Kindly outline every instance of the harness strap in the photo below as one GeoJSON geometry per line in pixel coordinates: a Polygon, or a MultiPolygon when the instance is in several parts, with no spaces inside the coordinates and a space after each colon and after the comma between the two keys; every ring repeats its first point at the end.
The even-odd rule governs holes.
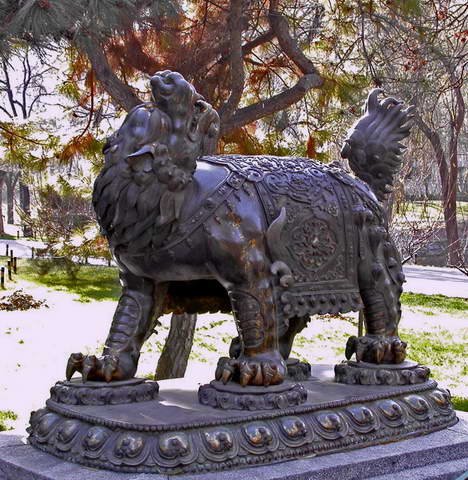
{"type": "Polygon", "coordinates": [[[188,219],[178,225],[177,229],[170,235],[166,242],[159,250],[170,250],[185,240],[210,217],[211,217],[216,209],[235,191],[240,189],[246,180],[245,176],[236,172],[231,172],[227,177],[209,196],[205,198],[198,210],[188,219]]]}

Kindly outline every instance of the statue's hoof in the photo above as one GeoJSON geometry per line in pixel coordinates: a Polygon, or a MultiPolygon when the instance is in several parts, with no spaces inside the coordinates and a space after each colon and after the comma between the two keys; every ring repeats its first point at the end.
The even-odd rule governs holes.
{"type": "Polygon", "coordinates": [[[225,384],[230,380],[234,380],[239,382],[241,386],[253,385],[254,386],[261,386],[276,385],[282,383],[286,375],[287,370],[283,360],[274,356],[266,356],[261,355],[253,357],[247,357],[242,355],[237,358],[232,358],[225,361],[224,364],[219,365],[216,371],[216,380],[221,381],[225,384]]]}
{"type": "Polygon", "coordinates": [[[365,335],[360,337],[353,336],[349,338],[346,347],[345,356],[349,360],[354,353],[358,362],[362,361],[377,364],[400,364],[406,359],[406,343],[396,336],[365,335]]]}
{"type": "Polygon", "coordinates": [[[72,353],[69,358],[66,369],[66,377],[69,381],[75,372],[81,373],[83,382],[89,381],[103,381],[108,382],[132,379],[136,371],[136,367],[130,358],[122,358],[112,354],[99,357],[92,355],[84,355],[81,353],[72,353]]]}

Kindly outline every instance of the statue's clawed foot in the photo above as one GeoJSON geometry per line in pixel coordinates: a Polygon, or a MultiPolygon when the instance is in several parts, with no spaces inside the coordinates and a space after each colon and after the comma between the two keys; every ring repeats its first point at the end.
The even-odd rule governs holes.
{"type": "Polygon", "coordinates": [[[406,348],[407,344],[398,337],[394,336],[372,335],[369,334],[361,337],[351,336],[348,340],[345,354],[348,361],[355,353],[357,362],[362,361],[378,364],[398,364],[404,362],[406,355],[406,348]]]}
{"type": "Polygon", "coordinates": [[[109,382],[113,381],[126,380],[133,378],[137,367],[136,363],[129,354],[119,354],[119,356],[112,354],[106,354],[101,357],[97,357],[94,355],[84,355],[81,353],[72,353],[69,358],[66,369],[66,377],[69,381],[74,373],[79,371],[82,375],[83,382],[90,381],[104,381],[109,382]]]}
{"type": "Polygon", "coordinates": [[[252,357],[248,357],[241,355],[237,358],[232,358],[225,362],[216,372],[216,380],[220,380],[225,384],[230,380],[238,380],[241,386],[245,386],[249,385],[256,386],[263,386],[274,385],[282,383],[287,373],[287,369],[284,361],[279,354],[273,355],[263,354],[252,357]]]}

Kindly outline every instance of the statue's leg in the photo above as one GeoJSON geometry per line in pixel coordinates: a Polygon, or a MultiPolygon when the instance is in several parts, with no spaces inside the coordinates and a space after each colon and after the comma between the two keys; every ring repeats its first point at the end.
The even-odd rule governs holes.
{"type": "Polygon", "coordinates": [[[222,368],[217,370],[217,379],[226,382],[231,379],[238,380],[241,385],[263,385],[278,384],[282,382],[286,374],[286,366],[284,360],[279,351],[278,334],[278,324],[269,268],[269,262],[261,248],[252,245],[242,253],[242,263],[237,265],[235,269],[225,269],[223,283],[226,287],[231,300],[233,313],[239,333],[240,344],[239,355],[235,358],[230,359],[222,368]]]}
{"type": "Polygon", "coordinates": [[[363,337],[350,337],[346,349],[346,356],[349,360],[354,352],[358,361],[363,361],[374,363],[398,364],[404,361],[406,354],[406,343],[400,340],[398,336],[398,325],[401,315],[400,299],[404,277],[401,264],[397,250],[384,227],[373,224],[363,226],[360,236],[360,259],[358,271],[360,293],[364,304],[364,314],[366,333],[363,337]]]}
{"type": "Polygon", "coordinates": [[[74,372],[79,371],[82,375],[83,381],[89,380],[98,381],[113,381],[130,379],[135,375],[142,345],[152,332],[156,321],[155,306],[154,284],[151,280],[133,275],[129,273],[121,273],[120,277],[123,287],[121,296],[117,306],[103,352],[101,357],[76,353],[71,355],[68,362],[66,372],[67,379],[71,378],[74,372]]]}
{"type": "Polygon", "coordinates": [[[290,354],[293,346],[294,340],[297,334],[301,332],[307,325],[311,318],[307,315],[307,316],[298,317],[294,317],[289,320],[289,325],[283,334],[280,335],[279,340],[279,346],[282,357],[286,360],[289,359],[290,354]]]}
{"type": "MultiPolygon", "coordinates": [[[[294,317],[289,320],[289,324],[287,328],[284,332],[279,334],[279,340],[278,340],[280,352],[284,360],[288,360],[293,346],[295,336],[305,328],[310,320],[310,316],[304,316],[302,317],[294,317]]],[[[242,348],[240,337],[234,337],[230,346],[229,353],[231,358],[237,358],[241,353],[241,346],[242,348]]]]}

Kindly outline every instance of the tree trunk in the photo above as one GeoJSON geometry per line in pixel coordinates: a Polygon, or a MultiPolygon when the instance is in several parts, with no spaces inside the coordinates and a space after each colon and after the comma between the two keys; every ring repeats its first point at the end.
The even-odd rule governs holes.
{"type": "Polygon", "coordinates": [[[14,222],[14,190],[13,186],[9,180],[9,179],[5,182],[6,184],[7,206],[7,223],[9,224],[13,224],[14,222]]]}
{"type": "Polygon", "coordinates": [[[197,314],[183,314],[179,315],[173,314],[172,317],[170,330],[157,366],[155,377],[156,380],[160,380],[172,378],[180,378],[184,376],[192,346],[197,318],[197,314]]]}
{"type": "Polygon", "coordinates": [[[463,82],[458,80],[453,67],[445,58],[443,62],[449,75],[453,90],[452,91],[452,98],[454,102],[455,108],[451,117],[450,128],[450,133],[448,149],[448,171],[449,189],[446,204],[444,204],[444,215],[446,220],[449,260],[449,265],[454,266],[460,266],[464,264],[464,257],[462,251],[458,228],[456,205],[457,190],[458,182],[458,146],[459,136],[463,126],[466,110],[465,101],[461,90],[463,82]]]}
{"type": "Polygon", "coordinates": [[[443,149],[439,133],[433,130],[421,119],[417,118],[418,125],[429,140],[434,150],[439,172],[441,183],[444,220],[448,246],[448,264],[454,266],[462,264],[461,245],[458,230],[456,206],[457,182],[457,169],[458,171],[456,140],[452,138],[449,150],[449,166],[447,161],[447,157],[443,149]]]}
{"type": "MultiPolygon", "coordinates": [[[[24,213],[25,215],[29,217],[31,212],[31,206],[30,193],[29,186],[21,182],[20,181],[19,190],[19,196],[20,208],[24,213]]],[[[32,237],[33,233],[31,227],[25,222],[23,222],[23,237],[32,237]]]]}
{"type": "Polygon", "coordinates": [[[443,201],[444,202],[443,207],[448,247],[448,265],[455,266],[462,264],[461,245],[458,229],[456,206],[457,182],[457,168],[453,169],[452,166],[453,160],[451,157],[450,161],[451,165],[448,186],[445,193],[443,201]]]}
{"type": "Polygon", "coordinates": [[[456,206],[458,179],[458,135],[463,124],[464,112],[464,107],[462,118],[457,121],[461,123],[456,125],[455,118],[451,126],[451,131],[448,149],[448,187],[447,198],[444,204],[444,215],[446,224],[448,247],[449,266],[457,266],[463,264],[463,258],[460,239],[459,237],[456,206]]]}
{"type": "Polygon", "coordinates": [[[442,197],[444,218],[448,249],[448,265],[457,265],[461,262],[460,249],[460,242],[458,228],[456,207],[457,179],[457,175],[453,173],[453,170],[447,165],[446,156],[435,153],[436,155],[442,187],[442,197]]]}
{"type": "Polygon", "coordinates": [[[460,241],[458,229],[456,206],[456,195],[457,191],[456,178],[455,179],[455,185],[448,171],[444,158],[439,163],[439,171],[441,175],[442,185],[442,197],[444,218],[448,249],[448,265],[457,265],[461,262],[460,249],[460,241]]]}
{"type": "Polygon", "coordinates": [[[3,172],[0,172],[0,235],[4,235],[5,233],[4,227],[3,212],[3,191],[4,179],[3,172]]]}
{"type": "Polygon", "coordinates": [[[5,176],[5,181],[7,189],[6,188],[7,198],[7,224],[14,224],[14,197],[16,185],[19,177],[19,172],[7,172],[5,176]]]}

